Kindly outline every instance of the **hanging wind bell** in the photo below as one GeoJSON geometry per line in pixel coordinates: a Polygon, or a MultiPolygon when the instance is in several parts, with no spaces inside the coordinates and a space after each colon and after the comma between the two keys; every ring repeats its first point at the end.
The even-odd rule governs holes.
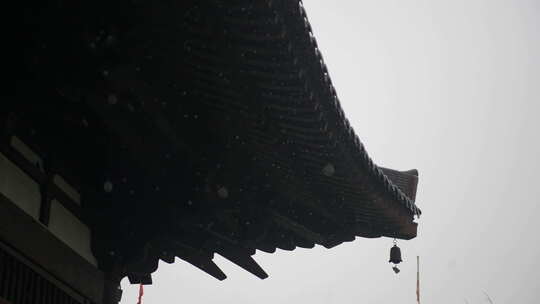
{"type": "Polygon", "coordinates": [[[394,264],[394,266],[392,268],[393,270],[396,274],[400,272],[400,269],[396,265],[402,262],[401,253],[401,251],[399,247],[397,245],[397,241],[398,240],[394,239],[394,246],[391,248],[390,253],[390,257],[389,262],[394,264]]]}

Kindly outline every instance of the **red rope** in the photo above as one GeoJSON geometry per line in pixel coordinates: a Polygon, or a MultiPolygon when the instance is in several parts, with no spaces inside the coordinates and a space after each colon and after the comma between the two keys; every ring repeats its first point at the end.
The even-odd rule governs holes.
{"type": "Polygon", "coordinates": [[[142,304],[142,297],[144,293],[143,286],[144,285],[140,284],[139,291],[138,301],[137,304],[142,304]]]}

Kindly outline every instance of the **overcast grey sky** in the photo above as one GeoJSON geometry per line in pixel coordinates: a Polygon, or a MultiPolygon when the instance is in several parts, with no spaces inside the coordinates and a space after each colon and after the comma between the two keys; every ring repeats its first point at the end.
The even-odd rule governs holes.
{"type": "MultiPolygon", "coordinates": [[[[415,303],[416,255],[421,255],[421,290],[423,303],[489,303],[482,292],[487,292],[496,303],[540,303],[540,240],[539,236],[540,190],[539,180],[540,131],[540,1],[535,0],[361,1],[339,1],[305,0],[304,5],[346,114],[373,158],[382,166],[399,169],[419,168],[420,180],[417,202],[423,211],[416,240],[399,242],[405,259],[400,275],[393,274],[388,263],[388,254],[392,239],[361,239],[328,250],[320,247],[273,254],[257,253],[255,258],[271,276],[266,280],[260,280],[218,256],[215,260],[229,277],[221,283],[181,260],[172,265],[162,264],[153,277],[154,285],[145,288],[144,303],[415,303]]],[[[125,279],[123,303],[136,303],[137,286],[129,286],[125,279]]]]}

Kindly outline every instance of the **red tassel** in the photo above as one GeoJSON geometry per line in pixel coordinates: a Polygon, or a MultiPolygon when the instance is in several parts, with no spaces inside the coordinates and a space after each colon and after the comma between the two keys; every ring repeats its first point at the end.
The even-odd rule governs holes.
{"type": "Polygon", "coordinates": [[[144,293],[143,286],[144,285],[140,284],[139,291],[138,301],[137,304],[142,304],[142,297],[144,293]]]}

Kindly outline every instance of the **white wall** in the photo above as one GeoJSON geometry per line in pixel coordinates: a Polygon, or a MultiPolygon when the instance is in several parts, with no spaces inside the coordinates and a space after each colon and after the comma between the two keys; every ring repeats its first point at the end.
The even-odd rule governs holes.
{"type": "Polygon", "coordinates": [[[0,192],[13,202],[19,207],[35,219],[39,219],[40,205],[40,192],[39,185],[31,178],[13,163],[0,153],[0,192]]]}
{"type": "MultiPolygon", "coordinates": [[[[16,205],[37,221],[36,224],[40,224],[39,219],[41,203],[40,185],[24,172],[4,155],[0,153],[0,192],[16,205]]],[[[93,265],[97,267],[97,262],[91,252],[91,234],[90,229],[60,203],[56,200],[52,200],[48,228],[57,237],[67,245],[93,265]]],[[[42,170],[42,159],[26,145],[26,144],[16,137],[11,137],[11,147],[18,151],[27,161],[38,166],[42,170]]],[[[64,180],[61,176],[55,175],[52,180],[56,185],[78,204],[80,205],[80,195],[78,191],[64,180]]]]}
{"type": "Polygon", "coordinates": [[[51,202],[50,218],[49,221],[49,230],[56,236],[89,262],[95,266],[97,266],[96,260],[92,254],[90,245],[91,243],[91,234],[90,229],[61,204],[56,199],[51,202]]]}

